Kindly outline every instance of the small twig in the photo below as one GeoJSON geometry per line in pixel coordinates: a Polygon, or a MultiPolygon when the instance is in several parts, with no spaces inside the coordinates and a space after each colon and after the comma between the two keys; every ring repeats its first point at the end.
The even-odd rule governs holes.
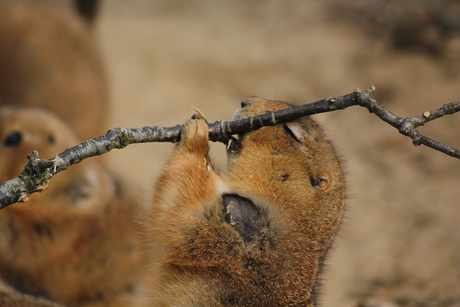
{"type": "Polygon", "coordinates": [[[392,113],[372,98],[369,98],[358,104],[367,108],[371,113],[375,113],[381,119],[397,129],[402,134],[411,138],[413,141],[414,146],[424,145],[449,155],[456,158],[460,158],[460,151],[456,149],[433,140],[419,133],[416,128],[423,125],[428,122],[446,115],[449,115],[460,111],[460,101],[449,103],[442,106],[442,107],[432,111],[425,111],[422,115],[418,115],[412,118],[402,118],[392,113]]]}
{"type": "MultiPolygon", "coordinates": [[[[418,115],[413,118],[402,118],[392,113],[372,98],[376,88],[372,87],[363,91],[357,90],[349,94],[335,98],[331,97],[312,103],[237,121],[218,121],[209,125],[210,141],[227,142],[231,135],[243,133],[263,127],[294,120],[303,116],[343,109],[356,105],[364,107],[397,129],[402,134],[411,137],[415,146],[422,144],[457,158],[460,158],[460,151],[426,137],[419,133],[416,128],[442,116],[455,113],[460,111],[460,101],[447,104],[438,109],[418,115]]],[[[107,134],[97,138],[89,140],[69,149],[49,160],[39,159],[38,153],[34,152],[28,156],[29,162],[24,170],[19,176],[0,185],[0,209],[19,201],[27,201],[32,193],[43,191],[47,186],[48,182],[54,175],[87,158],[106,153],[116,148],[120,149],[134,143],[159,142],[175,142],[179,141],[181,125],[171,127],[147,127],[134,129],[120,128],[109,130],[107,134]]]]}

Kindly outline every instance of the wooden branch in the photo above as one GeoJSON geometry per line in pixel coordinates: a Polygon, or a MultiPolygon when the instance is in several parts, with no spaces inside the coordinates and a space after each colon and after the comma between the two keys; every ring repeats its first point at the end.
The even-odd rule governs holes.
{"type": "MultiPolygon", "coordinates": [[[[402,118],[392,113],[372,98],[376,88],[372,87],[363,91],[357,90],[349,94],[338,97],[331,97],[312,103],[237,121],[218,121],[209,125],[210,140],[226,143],[233,134],[239,134],[263,127],[294,120],[304,116],[343,109],[357,105],[364,107],[395,128],[402,134],[411,138],[416,146],[422,144],[457,158],[460,158],[460,151],[426,137],[417,131],[417,127],[421,126],[428,122],[443,116],[455,113],[460,111],[460,101],[446,104],[440,108],[432,111],[425,111],[422,115],[418,115],[412,118],[402,118]]],[[[110,130],[103,136],[86,141],[74,147],[67,149],[62,153],[49,160],[40,159],[37,151],[28,155],[29,162],[22,173],[17,177],[0,185],[0,209],[14,203],[27,201],[32,193],[45,190],[49,181],[54,175],[87,158],[106,153],[114,149],[120,149],[134,143],[159,142],[175,142],[179,141],[181,125],[171,127],[149,127],[130,129],[121,127],[110,130]]]]}

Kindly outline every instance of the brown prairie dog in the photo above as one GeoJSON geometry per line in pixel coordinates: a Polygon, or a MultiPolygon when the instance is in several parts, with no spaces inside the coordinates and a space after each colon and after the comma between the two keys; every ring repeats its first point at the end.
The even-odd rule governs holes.
{"type": "MultiPolygon", "coordinates": [[[[33,194],[28,202],[14,204],[0,211],[0,276],[19,292],[42,297],[71,306],[135,306],[139,293],[139,279],[141,275],[143,262],[137,243],[138,227],[133,218],[137,215],[138,201],[137,196],[123,184],[113,178],[94,160],[88,159],[57,175],[50,181],[48,190],[33,194]]],[[[2,107],[0,111],[0,182],[16,177],[27,163],[26,154],[36,149],[42,158],[49,158],[80,142],[68,125],[51,113],[39,108],[28,107],[24,108],[2,107]]]]}
{"type": "MultiPolygon", "coordinates": [[[[316,306],[320,275],[324,260],[342,218],[345,194],[344,180],[339,163],[332,147],[317,124],[310,117],[291,122],[263,128],[240,136],[229,144],[228,151],[229,164],[226,174],[219,174],[214,171],[208,155],[208,128],[204,120],[189,120],[182,128],[181,137],[166,167],[156,183],[152,208],[147,223],[150,228],[147,239],[152,246],[151,281],[149,290],[151,306],[316,306]]],[[[241,109],[235,113],[234,119],[241,119],[289,107],[284,103],[254,97],[243,100],[241,109]]]]}
{"type": "Polygon", "coordinates": [[[105,133],[107,129],[108,110],[108,94],[106,77],[96,44],[87,23],[69,10],[60,9],[40,2],[9,1],[0,5],[0,105],[39,106],[53,112],[63,119],[68,122],[82,140],[96,137],[105,133]]]}

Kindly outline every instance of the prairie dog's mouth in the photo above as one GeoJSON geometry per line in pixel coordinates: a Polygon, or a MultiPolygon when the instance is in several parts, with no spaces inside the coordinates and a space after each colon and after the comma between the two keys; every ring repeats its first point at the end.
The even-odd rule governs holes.
{"type": "Polygon", "coordinates": [[[238,135],[236,135],[231,137],[227,144],[227,153],[230,155],[234,155],[240,152],[242,145],[242,137],[238,135]]]}
{"type": "Polygon", "coordinates": [[[245,113],[245,109],[243,108],[239,108],[241,109],[236,110],[232,117],[232,121],[247,119],[250,116],[245,113]]]}
{"type": "MultiPolygon", "coordinates": [[[[238,154],[241,149],[244,136],[245,135],[235,135],[230,138],[230,139],[227,144],[227,152],[228,154],[233,155],[238,154]]],[[[242,102],[242,108],[237,109],[233,115],[232,117],[232,121],[242,120],[246,119],[251,116],[249,115],[248,115],[245,109],[246,108],[251,106],[253,105],[246,104],[242,102]]]]}
{"type": "MultiPolygon", "coordinates": [[[[257,108],[252,100],[258,97],[248,97],[241,102],[241,108],[236,110],[232,117],[232,121],[244,120],[252,117],[264,114],[268,112],[272,112],[272,110],[266,110],[257,108]]],[[[227,153],[231,155],[235,155],[239,153],[241,149],[245,134],[236,135],[231,137],[231,138],[227,144],[227,153]]]]}

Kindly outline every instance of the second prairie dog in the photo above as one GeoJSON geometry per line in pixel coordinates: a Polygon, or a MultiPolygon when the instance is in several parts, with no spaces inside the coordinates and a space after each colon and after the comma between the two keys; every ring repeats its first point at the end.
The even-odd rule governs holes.
{"type": "Polygon", "coordinates": [[[105,73],[96,43],[87,23],[75,13],[39,2],[12,1],[0,4],[0,105],[39,106],[53,112],[70,124],[81,140],[97,137],[105,133],[107,129],[108,111],[108,91],[105,73]]]}
{"type": "MultiPolygon", "coordinates": [[[[70,306],[135,306],[140,294],[140,279],[143,269],[143,261],[138,244],[138,224],[134,222],[138,209],[138,198],[135,193],[110,175],[94,160],[88,159],[58,174],[50,181],[48,190],[31,195],[31,200],[25,203],[16,203],[0,211],[0,277],[21,293],[42,297],[70,306]]],[[[65,149],[79,143],[79,140],[67,124],[48,111],[31,107],[22,108],[2,107],[0,111],[0,181],[3,182],[17,176],[27,162],[26,155],[36,149],[42,158],[51,158],[65,149]]]]}
{"type": "MultiPolygon", "coordinates": [[[[228,153],[229,163],[226,175],[214,172],[208,153],[208,126],[204,120],[190,120],[183,125],[180,140],[156,184],[152,208],[146,220],[149,231],[145,240],[152,246],[151,257],[150,285],[146,292],[150,295],[149,303],[154,306],[317,306],[317,297],[323,263],[342,218],[345,194],[344,178],[337,158],[332,147],[321,130],[313,120],[307,117],[288,123],[258,129],[240,136],[229,144],[228,153]]],[[[243,101],[241,109],[234,115],[234,119],[240,119],[286,108],[284,103],[253,97],[243,101]]]]}

